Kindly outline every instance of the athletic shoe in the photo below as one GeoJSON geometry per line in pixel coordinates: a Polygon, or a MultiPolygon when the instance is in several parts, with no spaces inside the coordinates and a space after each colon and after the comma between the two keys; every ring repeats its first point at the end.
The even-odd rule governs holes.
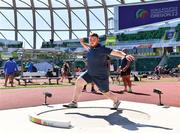
{"type": "Polygon", "coordinates": [[[72,108],[77,108],[78,107],[77,103],[72,101],[72,102],[66,105],[63,105],[63,107],[72,108]]]}
{"type": "Polygon", "coordinates": [[[117,110],[121,102],[119,100],[113,104],[113,108],[110,109],[117,110]]]}

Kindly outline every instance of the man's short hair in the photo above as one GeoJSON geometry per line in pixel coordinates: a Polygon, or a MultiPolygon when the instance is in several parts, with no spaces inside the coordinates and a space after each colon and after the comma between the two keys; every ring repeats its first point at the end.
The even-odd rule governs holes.
{"type": "Polygon", "coordinates": [[[98,34],[96,33],[90,32],[90,36],[99,38],[98,34]]]}
{"type": "Polygon", "coordinates": [[[11,57],[10,56],[9,60],[13,60],[15,58],[11,57]]]}

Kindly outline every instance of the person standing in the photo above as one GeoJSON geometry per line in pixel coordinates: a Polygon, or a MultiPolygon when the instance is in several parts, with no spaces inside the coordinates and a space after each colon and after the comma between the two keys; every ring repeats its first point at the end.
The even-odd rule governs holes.
{"type": "Polygon", "coordinates": [[[29,60],[26,67],[27,67],[27,72],[33,72],[33,64],[31,60],[29,60]]]}
{"type": "Polygon", "coordinates": [[[62,76],[60,81],[63,82],[64,78],[68,77],[70,74],[70,67],[68,63],[66,61],[63,65],[62,70],[61,69],[62,76]]]}
{"type": "MultiPolygon", "coordinates": [[[[27,68],[27,72],[28,72],[32,73],[33,71],[33,64],[31,59],[30,58],[26,66],[27,68]]],[[[32,77],[31,73],[28,81],[30,83],[32,83],[32,77]]]]}
{"type": "MultiPolygon", "coordinates": [[[[93,82],[91,84],[91,93],[97,93],[96,89],[95,91],[95,86],[93,82]]],[[[87,84],[85,85],[84,86],[82,90],[82,92],[86,92],[87,90],[87,84]]]]}
{"type": "Polygon", "coordinates": [[[8,78],[9,80],[10,85],[11,83],[11,87],[13,87],[13,83],[15,82],[13,82],[15,74],[16,74],[17,71],[18,73],[18,68],[16,63],[11,56],[8,61],[5,63],[4,68],[5,78],[5,82],[4,86],[7,86],[8,78]]]}
{"type": "Polygon", "coordinates": [[[109,90],[109,71],[107,59],[107,56],[110,55],[122,58],[126,56],[127,60],[131,60],[130,61],[134,60],[134,57],[130,55],[126,55],[124,52],[102,46],[99,42],[99,38],[98,34],[94,33],[91,33],[89,37],[89,45],[84,43],[84,39],[80,39],[80,42],[83,47],[88,51],[87,54],[87,71],[86,71],[78,77],[76,81],[75,88],[72,100],[69,104],[63,105],[64,107],[73,108],[77,108],[78,106],[78,104],[77,104],[80,94],[82,91],[83,86],[87,84],[87,83],[91,83],[93,82],[99,89],[104,96],[112,100],[113,102],[113,108],[111,109],[117,109],[120,104],[120,100],[110,91],[109,90]]]}
{"type": "MultiPolygon", "coordinates": [[[[121,70],[121,75],[124,85],[124,91],[131,93],[132,91],[132,87],[131,89],[132,84],[130,79],[131,67],[130,69],[131,65],[131,61],[127,60],[127,58],[125,57],[123,58],[122,59],[121,65],[120,72],[121,70]],[[127,87],[129,87],[129,88],[127,91],[127,87]]],[[[127,54],[128,50],[126,49],[121,50],[126,54],[127,54]]]]}

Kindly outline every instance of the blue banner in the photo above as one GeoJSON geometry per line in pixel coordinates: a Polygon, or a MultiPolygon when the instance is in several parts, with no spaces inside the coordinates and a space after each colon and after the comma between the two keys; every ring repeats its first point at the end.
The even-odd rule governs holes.
{"type": "Polygon", "coordinates": [[[180,0],[176,1],[172,1],[157,3],[146,3],[142,4],[130,5],[118,6],[118,11],[117,13],[118,21],[117,25],[118,24],[116,28],[119,28],[116,30],[120,30],[134,27],[146,25],[159,22],[165,21],[173,19],[180,18],[180,0]]]}

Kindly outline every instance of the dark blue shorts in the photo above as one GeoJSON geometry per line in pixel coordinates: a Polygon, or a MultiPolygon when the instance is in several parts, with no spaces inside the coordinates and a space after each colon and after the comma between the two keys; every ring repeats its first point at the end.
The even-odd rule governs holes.
{"type": "Polygon", "coordinates": [[[14,76],[15,74],[15,72],[10,72],[12,73],[5,73],[6,76],[14,76]]]}
{"type": "Polygon", "coordinates": [[[107,76],[94,76],[88,75],[90,74],[86,71],[80,76],[88,83],[92,83],[92,82],[96,84],[96,85],[102,93],[105,93],[109,91],[109,77],[107,76]]]}

